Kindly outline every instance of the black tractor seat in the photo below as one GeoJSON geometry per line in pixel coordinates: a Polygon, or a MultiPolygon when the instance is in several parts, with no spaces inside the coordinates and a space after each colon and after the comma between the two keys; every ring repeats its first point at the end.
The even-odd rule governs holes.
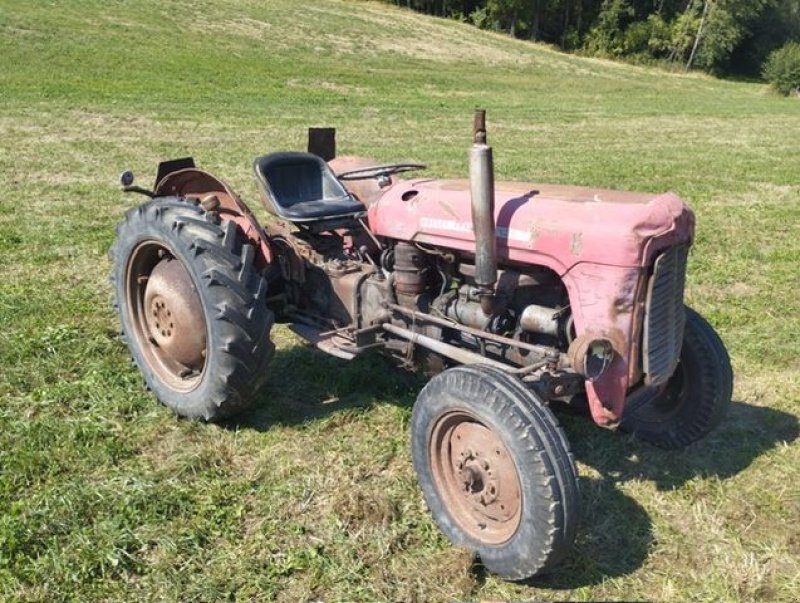
{"type": "Polygon", "coordinates": [[[363,217],[366,213],[366,208],[347,191],[324,160],[313,154],[301,152],[277,152],[256,158],[254,162],[254,171],[262,195],[266,202],[267,209],[280,218],[293,223],[327,221],[337,219],[363,217]]]}

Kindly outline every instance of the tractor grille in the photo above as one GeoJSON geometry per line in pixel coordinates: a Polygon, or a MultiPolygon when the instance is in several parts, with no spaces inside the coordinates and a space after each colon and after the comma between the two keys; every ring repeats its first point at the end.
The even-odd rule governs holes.
{"type": "Polygon", "coordinates": [[[656,258],[653,274],[648,285],[644,322],[643,341],[643,368],[646,384],[658,386],[666,382],[673,373],[677,365],[682,345],[685,322],[685,310],[683,301],[687,261],[689,245],[682,245],[671,248],[656,258]]]}

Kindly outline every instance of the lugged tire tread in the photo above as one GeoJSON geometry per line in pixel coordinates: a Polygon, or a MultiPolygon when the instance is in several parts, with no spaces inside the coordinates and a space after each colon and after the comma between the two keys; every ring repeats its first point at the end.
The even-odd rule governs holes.
{"type": "MultiPolygon", "coordinates": [[[[215,366],[206,366],[208,384],[207,398],[184,407],[180,401],[164,394],[163,384],[145,381],[163,402],[184,416],[201,417],[207,420],[221,420],[241,411],[252,399],[266,379],[266,368],[275,350],[268,336],[275,318],[265,304],[266,282],[254,269],[254,248],[241,237],[235,223],[204,211],[196,200],[176,197],[156,198],[128,211],[117,227],[117,239],[109,252],[116,267],[111,277],[115,285],[115,308],[119,311],[124,304],[122,279],[127,258],[121,247],[129,248],[148,237],[163,237],[191,262],[190,273],[194,274],[195,286],[203,301],[212,337],[207,344],[214,347],[215,366]]],[[[135,338],[129,337],[122,319],[122,338],[131,348],[133,362],[139,367],[135,338]]]]}
{"type": "Polygon", "coordinates": [[[250,284],[237,277],[233,276],[234,271],[225,271],[221,270],[217,267],[208,268],[201,277],[206,280],[210,286],[220,286],[227,289],[236,295],[242,305],[249,307],[253,304],[255,299],[253,291],[247,286],[250,284]]]}

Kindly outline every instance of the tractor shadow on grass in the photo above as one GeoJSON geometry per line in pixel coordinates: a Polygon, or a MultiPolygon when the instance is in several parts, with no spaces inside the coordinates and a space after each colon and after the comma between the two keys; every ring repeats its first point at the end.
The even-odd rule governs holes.
{"type": "MultiPolygon", "coordinates": [[[[550,574],[523,583],[541,588],[572,589],[599,584],[608,579],[634,573],[646,561],[654,539],[652,520],[643,506],[623,491],[627,482],[652,482],[658,491],[668,491],[696,478],[728,479],[746,469],[759,457],[785,442],[790,444],[800,433],[796,416],[736,400],[723,424],[705,439],[681,451],[663,451],[622,433],[613,433],[596,427],[589,418],[556,410],[578,462],[592,470],[580,478],[583,511],[574,550],[550,574]]],[[[427,379],[395,368],[381,355],[366,355],[349,362],[332,357],[309,346],[297,346],[277,351],[271,367],[268,383],[251,410],[223,427],[265,431],[276,425],[297,425],[354,409],[367,409],[376,403],[388,403],[410,408],[427,379]]],[[[477,561],[472,568],[477,583],[483,583],[488,575],[477,561]]]]}
{"type": "Polygon", "coordinates": [[[778,446],[795,440],[800,434],[797,417],[787,413],[734,400],[727,417],[717,429],[704,439],[680,451],[665,451],[646,444],[627,434],[609,432],[594,426],[589,418],[558,413],[578,462],[591,468],[599,477],[580,477],[583,512],[575,549],[570,556],[549,575],[529,581],[531,585],[547,588],[569,589],[598,584],[608,578],[624,576],[635,571],[646,561],[653,539],[652,522],[645,509],[622,490],[627,482],[652,482],[658,491],[669,491],[697,478],[728,479],[747,469],[756,459],[778,446]]]}
{"type": "Polygon", "coordinates": [[[682,450],[674,451],[661,450],[624,433],[609,433],[594,427],[589,420],[584,421],[579,418],[561,416],[577,460],[596,469],[604,478],[620,483],[632,480],[653,482],[658,490],[667,491],[676,488],[695,478],[709,478],[728,479],[746,469],[759,457],[780,445],[793,442],[800,434],[797,416],[770,408],[753,405],[742,401],[733,401],[730,410],[720,426],[702,440],[682,450]]]}
{"type": "Polygon", "coordinates": [[[418,375],[393,367],[389,360],[378,354],[366,354],[349,361],[333,357],[310,346],[302,345],[277,350],[269,369],[269,380],[251,408],[236,419],[222,424],[225,428],[241,428],[265,431],[276,425],[297,425],[350,409],[368,408],[377,402],[384,402],[410,408],[426,380],[418,375]]]}

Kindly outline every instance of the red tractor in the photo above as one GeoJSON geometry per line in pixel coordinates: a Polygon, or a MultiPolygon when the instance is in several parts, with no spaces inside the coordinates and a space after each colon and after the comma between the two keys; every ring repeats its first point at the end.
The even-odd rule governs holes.
{"type": "Polygon", "coordinates": [[[688,251],[693,240],[694,214],[678,197],[549,185],[494,182],[492,152],[486,141],[485,114],[476,112],[468,181],[397,177],[423,166],[414,164],[379,165],[359,157],[334,158],[331,130],[316,131],[309,152],[276,152],[256,159],[253,167],[264,204],[275,219],[263,227],[228,185],[185,159],[161,163],[153,191],[134,186],[131,172],[122,174],[123,190],[143,193],[152,198],[124,215],[113,250],[115,298],[124,336],[146,383],[160,401],[182,416],[217,421],[245,408],[265,381],[273,351],[269,332],[276,319],[325,352],[346,359],[378,349],[403,366],[435,374],[418,395],[411,421],[412,456],[422,492],[435,521],[452,542],[477,552],[486,568],[507,579],[522,579],[551,569],[569,550],[576,531],[580,504],[576,469],[567,440],[550,408],[551,401],[587,407],[597,425],[622,429],[662,448],[681,448],[706,435],[722,418],[732,398],[732,373],[726,349],[712,327],[683,301],[688,251]]]}

